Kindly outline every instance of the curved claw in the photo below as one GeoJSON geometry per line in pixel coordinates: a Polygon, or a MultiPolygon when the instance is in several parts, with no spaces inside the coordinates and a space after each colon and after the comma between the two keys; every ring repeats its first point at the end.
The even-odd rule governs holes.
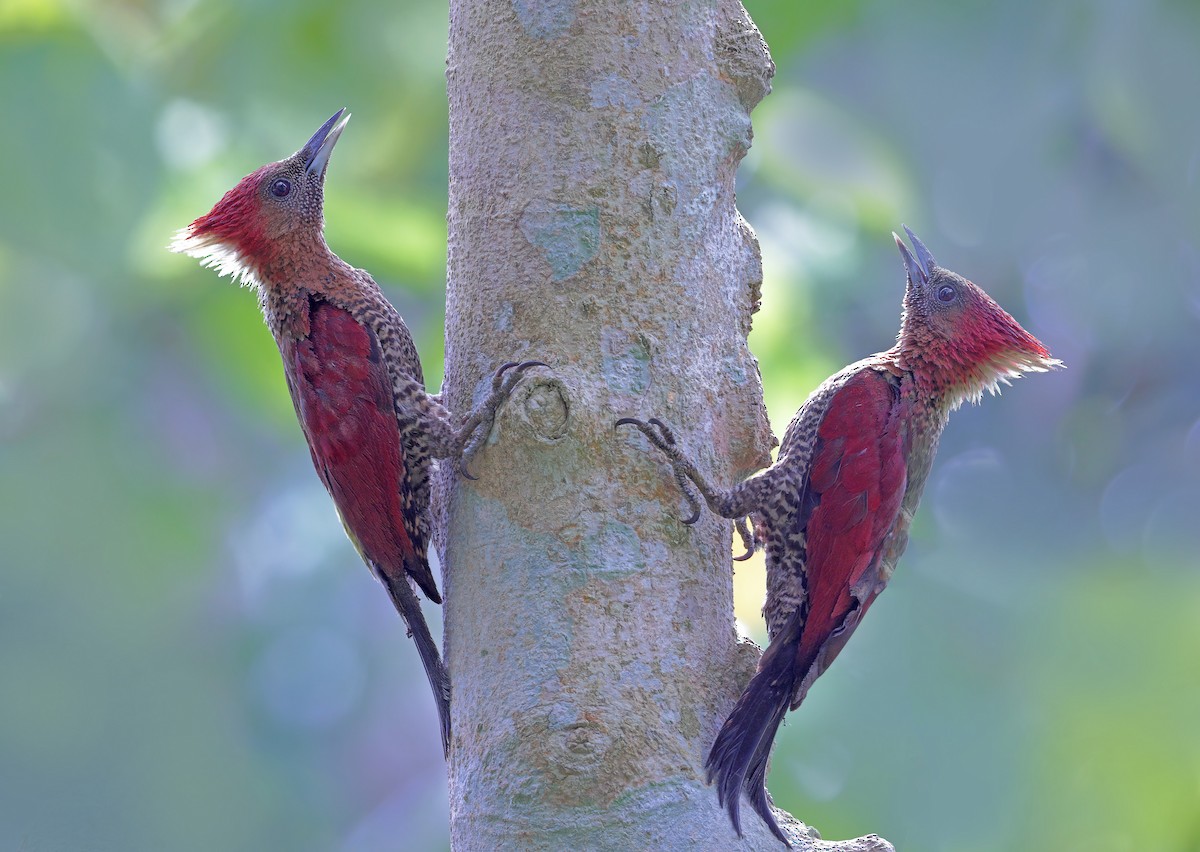
{"type": "Polygon", "coordinates": [[[492,381],[492,393],[488,400],[465,419],[461,428],[461,450],[457,468],[467,480],[477,480],[477,477],[470,473],[469,464],[490,432],[498,409],[509,396],[521,378],[521,374],[526,370],[536,366],[549,367],[544,362],[533,360],[521,362],[511,361],[503,364],[495,371],[492,381]],[[486,423],[487,427],[480,436],[476,434],[477,430],[486,423]],[[506,375],[512,369],[513,373],[506,375]]]}
{"type": "Polygon", "coordinates": [[[492,384],[493,391],[499,390],[503,383],[504,379],[504,374],[509,370],[518,366],[518,362],[512,361],[503,364],[497,368],[493,375],[492,384]]]}
{"type": "Polygon", "coordinates": [[[666,425],[656,418],[652,418],[644,422],[634,418],[622,418],[616,422],[614,427],[622,425],[631,425],[638,429],[655,447],[669,456],[673,462],[677,461],[679,454],[675,444],[674,435],[666,425]]]}
{"type": "Polygon", "coordinates": [[[681,467],[684,463],[676,446],[674,434],[664,422],[655,417],[645,421],[630,417],[617,419],[614,428],[624,425],[631,425],[638,429],[654,446],[667,455],[672,464],[675,480],[692,512],[691,516],[681,519],[682,523],[690,526],[698,522],[702,514],[702,502],[691,492],[687,473],[681,467]]]}
{"type": "Polygon", "coordinates": [[[463,444],[457,466],[458,470],[465,479],[477,482],[477,477],[470,472],[470,466],[486,437],[486,432],[481,436],[472,431],[469,439],[463,444]]]}
{"type": "Polygon", "coordinates": [[[692,491],[685,475],[678,471],[675,471],[675,480],[692,513],[689,517],[680,519],[684,525],[690,526],[697,523],[702,513],[702,504],[692,491]]]}
{"type": "Polygon", "coordinates": [[[676,445],[676,440],[672,430],[662,421],[656,417],[649,418],[648,423],[654,426],[658,429],[666,443],[672,446],[676,445]]]}
{"type": "Polygon", "coordinates": [[[458,468],[459,472],[462,477],[470,481],[477,481],[478,477],[470,473],[469,468],[469,462],[459,463],[458,468]]]}
{"type": "Polygon", "coordinates": [[[517,372],[523,372],[528,369],[535,367],[544,367],[549,369],[550,365],[544,362],[533,360],[527,360],[516,365],[517,372]]]}
{"type": "Polygon", "coordinates": [[[502,364],[496,371],[493,376],[493,391],[499,391],[506,381],[505,374],[510,370],[516,370],[513,375],[506,378],[511,381],[528,369],[535,367],[550,367],[544,362],[533,360],[526,360],[528,361],[518,362],[513,361],[502,364]]]}
{"type": "Polygon", "coordinates": [[[756,550],[756,544],[755,535],[749,527],[745,518],[739,518],[735,520],[735,527],[741,539],[746,552],[739,556],[733,557],[733,561],[746,561],[753,557],[756,550]]]}
{"type": "Polygon", "coordinates": [[[505,398],[511,395],[516,386],[521,380],[525,371],[535,366],[548,367],[544,362],[536,361],[527,361],[512,365],[513,372],[504,378],[503,382],[497,386],[494,380],[493,394],[498,394],[505,398]]]}
{"type": "Polygon", "coordinates": [[[476,481],[479,479],[470,472],[470,465],[474,457],[478,450],[478,442],[473,439],[464,444],[458,458],[455,466],[459,473],[466,479],[472,481],[476,481]]]}

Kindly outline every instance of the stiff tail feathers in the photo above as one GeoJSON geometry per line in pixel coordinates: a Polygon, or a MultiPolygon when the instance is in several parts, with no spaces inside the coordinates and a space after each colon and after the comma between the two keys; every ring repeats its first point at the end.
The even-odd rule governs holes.
{"type": "Polygon", "coordinates": [[[450,685],[449,676],[441,657],[438,647],[429,630],[416,595],[406,576],[392,577],[377,565],[373,565],[374,572],[386,588],[395,607],[407,626],[409,636],[413,639],[434,695],[439,717],[441,738],[444,755],[448,756],[450,737],[450,685]]]}
{"type": "Polygon", "coordinates": [[[792,655],[795,646],[780,635],[765,654],[758,671],[753,677],[719,732],[706,762],[707,782],[716,784],[719,803],[726,808],[735,831],[741,837],[740,798],[744,790],[752,807],[776,837],[786,845],[790,843],[773,816],[765,783],[767,763],[776,734],[792,699],[796,683],[792,655]]]}

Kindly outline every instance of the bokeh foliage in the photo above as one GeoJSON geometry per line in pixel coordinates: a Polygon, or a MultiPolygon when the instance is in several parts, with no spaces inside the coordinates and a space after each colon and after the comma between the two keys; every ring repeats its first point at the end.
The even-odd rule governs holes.
{"type": "MultiPolygon", "coordinates": [[[[444,777],[422,676],[396,619],[343,538],[296,428],[274,349],[250,296],[162,249],[170,235],[261,161],[289,154],[339,105],[356,114],[333,159],[328,204],[330,244],[381,281],[412,326],[434,386],[440,373],[446,198],[445,7],[433,3],[0,1],[0,171],[0,844],[0,849],[435,849],[446,845],[444,777]]],[[[753,338],[777,432],[812,387],[837,366],[886,346],[894,334],[903,279],[887,232],[907,221],[945,264],[980,282],[1070,365],[958,413],[948,428],[907,559],[853,642],[783,731],[770,785],[777,800],[834,838],[875,830],[910,850],[1200,850],[1200,220],[1199,6],[1187,2],[817,3],[750,2],[779,67],[775,91],[755,113],[756,142],[741,171],[740,206],[763,242],[766,284],[753,338]]],[[[760,641],[761,564],[738,568],[739,616],[760,641]]]]}

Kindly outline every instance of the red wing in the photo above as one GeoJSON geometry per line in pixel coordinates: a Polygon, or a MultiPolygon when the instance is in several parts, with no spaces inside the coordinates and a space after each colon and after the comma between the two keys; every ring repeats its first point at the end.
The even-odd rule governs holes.
{"type": "Polygon", "coordinates": [[[375,335],[346,311],[327,302],[311,301],[310,335],[302,340],[281,340],[280,347],[292,397],[317,471],[332,496],[347,532],[365,558],[395,577],[404,569],[433,601],[441,602],[426,556],[426,545],[416,525],[416,515],[427,507],[415,505],[395,413],[391,383],[375,335]]]}
{"type": "Polygon", "coordinates": [[[806,485],[815,501],[806,523],[806,613],[797,650],[797,669],[803,684],[796,699],[801,699],[808,686],[831,663],[880,589],[866,575],[877,565],[883,545],[896,520],[906,484],[906,464],[898,389],[880,372],[864,368],[835,393],[818,429],[816,446],[806,485]],[[867,578],[866,591],[856,587],[867,578]]]}

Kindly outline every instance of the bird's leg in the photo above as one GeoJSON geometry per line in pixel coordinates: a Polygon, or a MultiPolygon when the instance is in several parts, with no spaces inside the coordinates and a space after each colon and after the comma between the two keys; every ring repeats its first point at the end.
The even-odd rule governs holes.
{"type": "Polygon", "coordinates": [[[498,409],[509,397],[525,371],[534,367],[548,367],[544,362],[532,360],[521,362],[507,362],[497,369],[492,380],[492,390],[487,399],[472,411],[458,431],[456,438],[458,466],[463,476],[469,479],[476,479],[469,471],[470,463],[489,435],[498,409]]]}
{"type": "Polygon", "coordinates": [[[420,382],[407,375],[397,374],[392,383],[398,419],[403,433],[411,436],[414,444],[432,458],[453,460],[466,477],[473,479],[466,467],[490,432],[497,411],[512,392],[524,372],[531,367],[547,365],[537,361],[513,362],[502,365],[493,376],[492,390],[487,399],[464,418],[457,417],[442,403],[441,396],[428,393],[420,382]]]}
{"type": "Polygon", "coordinates": [[[683,522],[691,525],[698,521],[700,513],[698,502],[690,492],[689,483],[695,486],[711,511],[722,517],[732,519],[746,549],[746,553],[736,559],[746,560],[754,553],[756,545],[754,535],[747,521],[747,516],[756,509],[766,489],[762,472],[726,491],[712,487],[679,448],[672,430],[657,417],[644,421],[633,418],[621,418],[615,425],[633,425],[658,449],[666,456],[672,465],[674,477],[694,513],[683,522]]]}

